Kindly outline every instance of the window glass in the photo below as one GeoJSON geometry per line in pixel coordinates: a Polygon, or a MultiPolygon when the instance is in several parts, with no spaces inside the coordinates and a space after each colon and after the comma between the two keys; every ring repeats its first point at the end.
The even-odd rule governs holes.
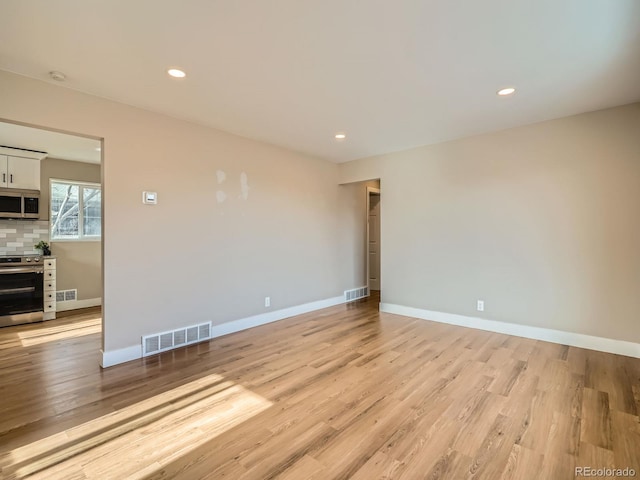
{"type": "Polygon", "coordinates": [[[51,240],[80,240],[101,238],[101,190],[99,186],[62,182],[51,181],[50,202],[51,213],[50,218],[51,240]]]}
{"type": "Polygon", "coordinates": [[[79,186],[76,185],[53,183],[51,190],[51,226],[52,238],[64,239],[65,238],[78,238],[79,234],[78,224],[79,218],[79,186]]]}
{"type": "Polygon", "coordinates": [[[85,187],[83,190],[83,234],[86,236],[100,236],[101,232],[101,190],[98,188],[93,188],[85,187]]]}

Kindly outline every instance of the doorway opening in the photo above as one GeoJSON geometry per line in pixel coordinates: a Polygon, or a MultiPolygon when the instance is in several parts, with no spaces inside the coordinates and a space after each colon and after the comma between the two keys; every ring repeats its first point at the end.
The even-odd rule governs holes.
{"type": "MultiPolygon", "coordinates": [[[[60,320],[41,326],[43,334],[50,330],[52,341],[61,336],[56,326],[78,321],[78,328],[64,327],[70,336],[89,335],[103,331],[102,305],[103,291],[103,216],[102,193],[103,139],[0,119],[0,167],[7,169],[4,177],[15,180],[24,177],[28,190],[37,200],[35,214],[28,218],[0,219],[0,227],[7,232],[0,242],[0,255],[7,262],[24,262],[43,271],[38,289],[42,292],[39,306],[40,314],[39,320],[60,320]]],[[[16,189],[14,185],[3,185],[0,189],[10,194],[16,189]]]]}
{"type": "Polygon", "coordinates": [[[380,298],[381,284],[381,268],[380,263],[381,251],[380,226],[381,192],[380,188],[368,186],[366,190],[367,199],[366,197],[367,233],[366,231],[367,258],[366,262],[367,268],[367,284],[370,295],[380,298]]]}

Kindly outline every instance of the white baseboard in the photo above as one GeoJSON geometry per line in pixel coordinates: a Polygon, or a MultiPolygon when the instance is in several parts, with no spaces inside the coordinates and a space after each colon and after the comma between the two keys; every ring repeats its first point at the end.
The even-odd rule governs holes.
{"type": "Polygon", "coordinates": [[[98,298],[85,299],[81,300],[62,301],[56,303],[56,311],[65,311],[86,308],[90,307],[99,306],[102,304],[102,298],[98,297],[98,298]]]}
{"type": "Polygon", "coordinates": [[[304,304],[261,314],[218,325],[213,325],[211,338],[213,338],[255,327],[294,316],[325,308],[340,304],[346,302],[343,296],[336,297],[304,304]]]}
{"type": "Polygon", "coordinates": [[[633,357],[640,358],[640,344],[626,341],[538,327],[503,322],[455,314],[433,311],[387,303],[380,303],[380,311],[395,314],[454,325],[516,336],[605,352],[633,357]]]}
{"type": "Polygon", "coordinates": [[[135,345],[116,350],[106,351],[101,350],[101,360],[100,365],[104,368],[137,359],[142,358],[142,344],[138,345],[135,345]]]}
{"type": "MultiPolygon", "coordinates": [[[[217,325],[212,325],[211,335],[211,339],[277,321],[294,316],[318,310],[345,303],[344,295],[330,298],[269,312],[217,325]]],[[[104,368],[137,359],[142,358],[142,343],[138,345],[134,345],[117,350],[107,351],[101,351],[102,357],[101,366],[104,368]]]]}

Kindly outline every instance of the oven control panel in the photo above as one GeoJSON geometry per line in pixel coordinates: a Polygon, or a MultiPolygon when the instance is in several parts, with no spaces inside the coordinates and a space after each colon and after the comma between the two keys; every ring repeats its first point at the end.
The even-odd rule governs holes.
{"type": "Polygon", "coordinates": [[[0,266],[25,265],[43,265],[43,261],[42,257],[38,256],[0,256],[0,266]]]}

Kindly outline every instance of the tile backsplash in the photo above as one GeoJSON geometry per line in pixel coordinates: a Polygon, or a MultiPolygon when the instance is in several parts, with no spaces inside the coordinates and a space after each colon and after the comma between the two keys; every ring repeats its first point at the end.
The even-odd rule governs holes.
{"type": "Polygon", "coordinates": [[[33,254],[42,253],[34,249],[34,245],[41,241],[49,242],[49,222],[46,220],[16,220],[0,219],[0,255],[12,255],[33,254]]]}

